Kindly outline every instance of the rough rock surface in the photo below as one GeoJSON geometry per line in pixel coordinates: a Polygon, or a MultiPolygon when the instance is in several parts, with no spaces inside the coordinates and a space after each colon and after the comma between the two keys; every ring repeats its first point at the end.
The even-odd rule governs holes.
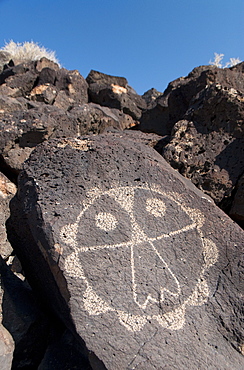
{"type": "Polygon", "coordinates": [[[2,324],[0,324],[0,368],[6,370],[10,370],[12,367],[12,363],[14,348],[14,343],[13,339],[10,334],[2,324]]]}
{"type": "MultiPolygon", "coordinates": [[[[144,111],[139,124],[136,128],[146,132],[154,132],[160,135],[169,135],[169,141],[162,151],[164,158],[183,175],[191,179],[193,183],[215,200],[216,204],[228,213],[231,209],[234,196],[235,196],[235,204],[242,201],[238,199],[240,192],[237,193],[237,184],[244,171],[244,90],[244,77],[243,70],[244,62],[234,67],[222,69],[212,66],[203,66],[195,68],[187,77],[178,79],[170,83],[168,87],[162,95],[157,98],[151,108],[144,111]]],[[[242,212],[240,208],[235,206],[235,210],[230,214],[238,223],[242,217],[242,212]]]]}
{"type": "Polygon", "coordinates": [[[15,195],[16,191],[16,186],[11,182],[1,173],[0,174],[0,254],[4,259],[8,257],[12,252],[12,248],[7,238],[6,228],[5,227],[5,223],[9,216],[10,216],[9,203],[13,196],[15,195]]]}
{"type": "Polygon", "coordinates": [[[137,369],[183,368],[242,369],[244,365],[243,348],[244,339],[242,327],[243,313],[243,231],[215,206],[212,201],[174,170],[153,149],[123,135],[109,134],[73,139],[55,140],[41,144],[33,151],[20,176],[18,194],[11,202],[11,218],[8,224],[9,237],[17,252],[30,282],[44,301],[48,302],[70,330],[84,340],[87,348],[101,360],[107,369],[137,369]]]}
{"type": "Polygon", "coordinates": [[[2,322],[0,329],[0,369],[6,369],[95,370],[132,368],[143,369],[178,368],[243,369],[243,313],[241,308],[243,293],[243,263],[240,259],[244,233],[187,180],[170,168],[152,147],[165,157],[169,163],[206,193],[244,228],[243,177],[243,140],[244,62],[232,68],[221,69],[211,66],[196,67],[187,77],[172,81],[163,94],[152,88],[141,97],[129,86],[126,79],[91,71],[86,81],[78,71],[69,71],[43,57],[40,61],[21,64],[0,51],[0,252],[5,261],[0,260],[2,322]],[[9,202],[16,190],[17,176],[30,156],[21,175],[18,192],[13,201],[11,219],[7,221],[9,242],[6,237],[5,223],[9,215],[9,202]],[[29,279],[34,291],[30,289],[25,276],[29,279]],[[104,136],[86,136],[106,132],[104,136]],[[24,267],[18,261],[16,250],[24,267]]]}
{"type": "MultiPolygon", "coordinates": [[[[140,120],[141,124],[137,127],[141,130],[147,132],[154,132],[160,135],[170,134],[171,130],[176,122],[185,118],[186,113],[190,110],[194,112],[194,107],[197,99],[207,95],[210,98],[212,93],[215,98],[216,94],[215,89],[218,93],[217,100],[222,98],[222,92],[226,98],[230,95],[241,93],[243,94],[244,88],[243,67],[244,63],[241,63],[235,67],[222,69],[214,66],[203,66],[197,67],[186,77],[181,77],[171,82],[168,86],[164,93],[155,100],[154,107],[145,111],[140,120]]],[[[221,117],[224,121],[223,115],[219,117],[214,117],[213,109],[215,107],[214,103],[207,112],[208,119],[212,118],[217,123],[221,117]]],[[[220,113],[217,106],[216,112],[220,113]]],[[[225,113],[228,113],[228,109],[225,109],[225,113]]],[[[209,101],[211,106],[211,99],[209,101]]]]}
{"type": "MultiPolygon", "coordinates": [[[[9,370],[12,368],[12,364],[14,349],[14,341],[11,335],[7,330],[2,324],[2,311],[0,308],[0,368],[5,370],[9,370]]],[[[2,285],[0,282],[0,307],[2,307],[3,293],[2,285]]]]}
{"type": "Polygon", "coordinates": [[[2,323],[11,335],[14,341],[15,347],[13,356],[12,369],[35,369],[40,362],[47,346],[47,342],[49,331],[50,322],[46,315],[45,316],[38,306],[31,290],[27,283],[22,281],[16,276],[12,272],[9,267],[5,264],[4,260],[0,258],[1,287],[3,296],[1,308],[2,318],[2,323]]]}
{"type": "Polygon", "coordinates": [[[8,64],[9,60],[10,62],[11,57],[10,53],[9,53],[5,51],[0,51],[0,74],[4,68],[4,65],[8,64]]]}
{"type": "Polygon", "coordinates": [[[236,220],[236,221],[244,230],[244,174],[240,179],[237,184],[236,191],[232,205],[232,206],[229,213],[232,218],[236,220]]]}
{"type": "Polygon", "coordinates": [[[92,70],[89,74],[86,79],[89,85],[89,96],[91,101],[100,105],[118,109],[131,116],[135,120],[139,120],[141,116],[143,108],[145,110],[147,106],[145,100],[134,91],[128,84],[126,79],[122,77],[117,77],[108,75],[92,70]]]}
{"type": "MultiPolygon", "coordinates": [[[[122,130],[136,125],[133,118],[121,109],[109,108],[92,103],[88,103],[88,84],[78,71],[69,71],[64,68],[60,69],[57,65],[43,57],[40,61],[25,63],[18,65],[7,65],[0,75],[0,168],[11,180],[15,181],[24,161],[28,158],[33,148],[41,142],[56,137],[73,137],[89,133],[97,134],[103,132],[105,128],[111,126],[122,130]]],[[[140,100],[138,95],[132,94],[134,98],[140,100]]]]}
{"type": "Polygon", "coordinates": [[[193,183],[215,200],[216,204],[221,205],[225,208],[227,204],[226,203],[231,197],[232,193],[235,188],[240,177],[244,172],[244,135],[243,128],[240,127],[240,132],[236,135],[234,130],[229,131],[221,130],[208,126],[207,128],[192,121],[183,120],[176,123],[172,131],[172,136],[170,141],[163,150],[163,156],[173,167],[178,169],[181,174],[191,179],[193,183]]]}
{"type": "Polygon", "coordinates": [[[158,97],[163,95],[162,92],[157,91],[155,88],[151,88],[151,89],[145,92],[142,96],[142,98],[146,101],[147,105],[147,108],[150,109],[154,107],[155,103],[155,102],[158,97]]]}
{"type": "Polygon", "coordinates": [[[69,113],[76,118],[79,124],[79,135],[90,134],[99,134],[103,132],[107,127],[111,127],[116,128],[122,130],[134,126],[135,124],[133,120],[130,116],[125,114],[121,112],[116,109],[112,109],[92,103],[87,104],[83,104],[82,106],[74,107],[69,113]]]}

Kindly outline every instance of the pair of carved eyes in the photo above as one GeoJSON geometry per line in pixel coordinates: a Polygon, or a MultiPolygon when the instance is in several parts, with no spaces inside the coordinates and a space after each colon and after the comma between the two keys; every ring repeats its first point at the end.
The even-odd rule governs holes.
{"type": "MultiPolygon", "coordinates": [[[[95,217],[95,221],[96,225],[98,228],[107,232],[116,229],[118,222],[116,216],[111,213],[107,212],[99,212],[95,217]]],[[[159,218],[164,216],[166,210],[166,206],[164,202],[162,200],[155,198],[148,198],[146,201],[146,211],[155,217],[159,218]]]]}

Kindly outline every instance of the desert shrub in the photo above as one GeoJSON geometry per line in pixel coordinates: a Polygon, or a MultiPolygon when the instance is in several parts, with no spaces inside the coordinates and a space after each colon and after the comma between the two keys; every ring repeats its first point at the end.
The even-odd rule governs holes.
{"type": "Polygon", "coordinates": [[[0,51],[4,51],[9,53],[11,55],[11,59],[16,60],[20,62],[27,62],[32,61],[39,60],[43,57],[45,57],[50,60],[58,64],[59,66],[59,62],[56,57],[54,51],[48,50],[45,48],[32,41],[30,42],[16,43],[12,40],[8,43],[6,43],[4,47],[0,49],[0,51]]]}
{"type": "Polygon", "coordinates": [[[222,54],[214,53],[214,59],[212,62],[210,59],[209,64],[214,65],[220,68],[232,67],[233,66],[241,62],[242,61],[238,58],[230,58],[230,61],[228,62],[224,65],[222,63],[222,59],[223,61],[224,54],[222,54]]]}

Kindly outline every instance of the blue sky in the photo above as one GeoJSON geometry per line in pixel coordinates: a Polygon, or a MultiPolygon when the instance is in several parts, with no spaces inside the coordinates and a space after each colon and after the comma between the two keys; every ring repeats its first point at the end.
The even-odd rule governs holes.
{"type": "Polygon", "coordinates": [[[214,56],[214,52],[226,54],[223,61],[227,62],[232,56],[244,60],[244,0],[84,0],[0,0],[0,47],[13,38],[14,42],[34,41],[51,50],[55,50],[58,58],[63,66],[68,69],[78,69],[85,78],[91,69],[98,70],[105,73],[126,77],[130,85],[140,94],[153,87],[163,92],[169,82],[179,77],[187,75],[194,67],[208,63],[214,56]]]}

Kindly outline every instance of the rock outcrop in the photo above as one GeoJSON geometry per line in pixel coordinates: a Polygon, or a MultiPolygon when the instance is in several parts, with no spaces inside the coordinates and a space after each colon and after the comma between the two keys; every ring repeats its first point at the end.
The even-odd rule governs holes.
{"type": "Polygon", "coordinates": [[[244,172],[244,133],[243,129],[244,115],[244,79],[243,68],[244,62],[234,67],[222,69],[212,66],[204,66],[196,68],[186,77],[171,82],[165,92],[155,100],[154,106],[143,113],[140,124],[137,128],[146,132],[152,132],[162,135],[169,135],[169,143],[160,150],[165,159],[184,176],[190,178],[195,185],[212,197],[218,206],[228,213],[232,209],[231,215],[238,223],[243,221],[243,213],[238,207],[232,208],[233,197],[236,204],[242,201],[238,199],[240,193],[237,189],[237,184],[244,172]]]}
{"type": "Polygon", "coordinates": [[[187,77],[172,81],[163,94],[152,88],[141,97],[128,84],[127,79],[91,71],[85,80],[78,71],[69,71],[44,58],[38,61],[19,64],[9,60],[9,55],[0,52],[0,272],[1,325],[0,330],[0,369],[73,370],[190,368],[205,369],[244,369],[243,304],[243,231],[233,220],[244,228],[244,138],[243,134],[244,62],[232,68],[219,69],[213,66],[196,67],[187,77]]]}
{"type": "Polygon", "coordinates": [[[107,369],[160,368],[162,364],[185,368],[191,366],[195,368],[211,366],[215,368],[241,367],[243,363],[241,348],[244,339],[241,327],[242,301],[240,277],[242,273],[241,265],[244,232],[188,181],[181,177],[152,149],[121,134],[108,133],[107,135],[50,141],[38,146],[26,163],[19,179],[18,196],[11,201],[11,217],[8,224],[10,240],[23,263],[28,279],[69,328],[75,325],[75,330],[86,345],[104,364],[107,369]],[[187,349],[190,343],[193,348],[190,354],[187,349]],[[197,343],[192,336],[200,338],[197,343]]]}

